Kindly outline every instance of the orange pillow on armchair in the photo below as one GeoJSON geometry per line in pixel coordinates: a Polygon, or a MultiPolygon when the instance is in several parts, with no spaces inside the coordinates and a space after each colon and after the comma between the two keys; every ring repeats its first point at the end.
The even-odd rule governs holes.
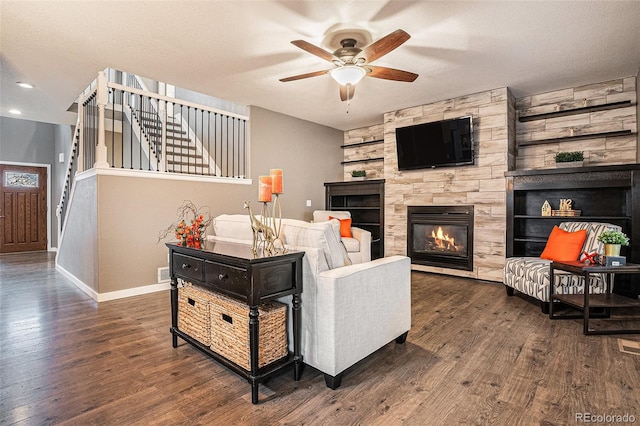
{"type": "Polygon", "coordinates": [[[335,219],[339,220],[340,224],[340,231],[341,237],[348,238],[352,238],[351,226],[352,220],[351,218],[343,219],[338,218],[331,216],[329,216],[329,220],[335,219]]]}
{"type": "Polygon", "coordinates": [[[586,237],[587,231],[583,229],[573,232],[564,231],[557,226],[554,226],[547,241],[545,248],[540,256],[541,258],[556,261],[577,261],[581,253],[586,237]]]}

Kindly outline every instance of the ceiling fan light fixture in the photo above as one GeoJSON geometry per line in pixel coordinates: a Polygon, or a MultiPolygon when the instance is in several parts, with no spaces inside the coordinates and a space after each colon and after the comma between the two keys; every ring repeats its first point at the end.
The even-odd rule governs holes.
{"type": "Polygon", "coordinates": [[[331,77],[341,85],[345,85],[349,84],[354,85],[358,83],[367,73],[365,69],[361,67],[353,65],[349,65],[341,67],[335,69],[330,72],[331,77]]]}

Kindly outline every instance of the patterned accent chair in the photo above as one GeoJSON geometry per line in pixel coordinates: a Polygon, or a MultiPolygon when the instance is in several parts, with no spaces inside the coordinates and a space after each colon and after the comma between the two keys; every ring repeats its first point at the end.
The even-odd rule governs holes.
{"type": "MultiPolygon", "coordinates": [[[[543,313],[548,313],[549,301],[549,280],[551,260],[544,259],[537,257],[513,257],[506,259],[504,271],[504,284],[508,295],[512,296],[515,290],[532,297],[540,301],[543,313]]],[[[595,252],[604,253],[604,245],[596,239],[606,229],[622,230],[619,226],[607,223],[587,222],[561,222],[558,227],[569,232],[587,229],[587,236],[582,251],[590,254],[595,252]]],[[[556,286],[553,291],[557,294],[581,294],[585,291],[582,277],[560,271],[556,271],[556,286]]],[[[591,293],[601,293],[605,292],[604,279],[600,274],[592,274],[590,278],[589,287],[591,293]]],[[[585,256],[581,254],[581,260],[585,256]]]]}

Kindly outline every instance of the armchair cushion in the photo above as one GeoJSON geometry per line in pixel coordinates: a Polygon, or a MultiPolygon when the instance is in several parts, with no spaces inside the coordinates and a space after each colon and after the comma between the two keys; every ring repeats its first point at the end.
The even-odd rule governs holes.
{"type": "Polygon", "coordinates": [[[330,221],[331,220],[338,220],[340,224],[340,233],[341,237],[346,238],[353,238],[351,230],[352,219],[350,218],[340,219],[333,216],[329,216],[330,221]]]}
{"type": "Polygon", "coordinates": [[[565,231],[557,226],[554,226],[547,241],[545,248],[540,256],[543,259],[559,261],[573,261],[577,260],[582,250],[583,245],[586,238],[587,231],[583,229],[572,232],[565,231]]]}
{"type": "MultiPolygon", "coordinates": [[[[351,237],[345,237],[345,233],[341,233],[341,238],[348,253],[349,258],[353,264],[367,262],[371,260],[371,232],[357,227],[351,223],[350,226],[351,237]]],[[[342,227],[345,222],[342,220],[347,219],[351,220],[351,214],[349,211],[315,210],[313,216],[314,223],[332,221],[337,223],[336,218],[340,221],[342,227]]]]}

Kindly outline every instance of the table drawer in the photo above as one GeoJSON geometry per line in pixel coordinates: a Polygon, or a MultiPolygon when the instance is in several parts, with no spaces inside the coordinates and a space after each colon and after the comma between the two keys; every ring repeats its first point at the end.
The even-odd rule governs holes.
{"type": "Polygon", "coordinates": [[[211,261],[205,261],[205,281],[208,285],[227,290],[239,295],[246,296],[249,289],[250,289],[249,280],[247,269],[223,264],[211,261]]]}
{"type": "Polygon", "coordinates": [[[203,260],[181,254],[173,254],[172,265],[174,274],[179,277],[189,280],[190,279],[196,280],[202,282],[203,280],[203,275],[204,267],[203,260]]]}

